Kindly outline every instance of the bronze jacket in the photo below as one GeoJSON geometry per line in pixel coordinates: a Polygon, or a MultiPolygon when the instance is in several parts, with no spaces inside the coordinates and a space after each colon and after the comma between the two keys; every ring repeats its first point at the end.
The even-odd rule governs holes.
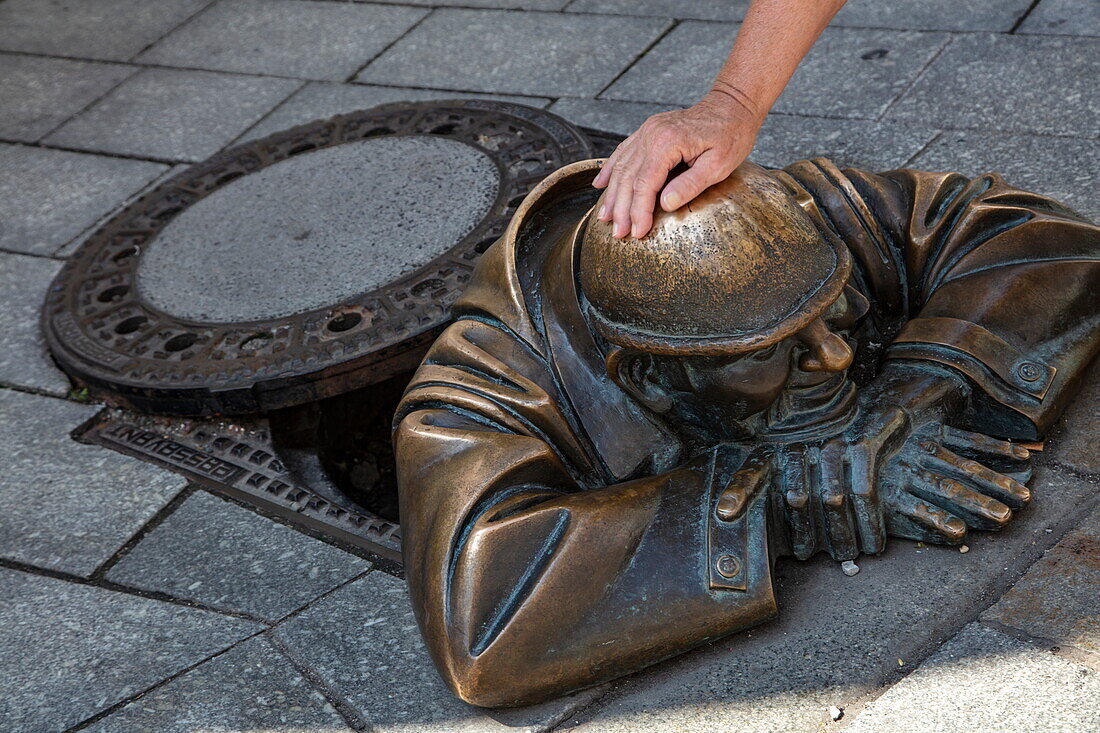
{"type": "MultiPolygon", "coordinates": [[[[538,186],[521,205],[503,238],[485,253],[455,310],[456,320],[433,345],[411,383],[395,418],[395,436],[405,567],[417,620],[442,677],[463,700],[486,706],[526,704],[615,677],[771,617],[776,612],[763,497],[758,497],[737,522],[716,521],[714,477],[742,456],[714,451],[689,457],[671,433],[606,377],[602,353],[585,323],[573,269],[580,221],[594,202],[595,161],[565,167],[538,186]]],[[[971,425],[993,435],[1040,438],[1062,409],[1100,345],[1100,229],[1048,198],[1011,188],[996,174],[977,177],[900,170],[877,174],[839,169],[828,160],[814,159],[774,172],[804,207],[837,232],[853,253],[852,285],[872,303],[857,335],[865,364],[892,358],[929,360],[958,369],[975,383],[971,425]]]]}

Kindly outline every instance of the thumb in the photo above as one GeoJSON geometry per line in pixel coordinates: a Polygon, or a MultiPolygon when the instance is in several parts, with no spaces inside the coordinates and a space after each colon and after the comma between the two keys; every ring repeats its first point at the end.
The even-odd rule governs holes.
{"type": "Polygon", "coordinates": [[[667,184],[662,192],[660,202],[663,210],[672,211],[691,201],[710,186],[726,178],[732,171],[735,166],[724,165],[718,155],[712,151],[707,151],[697,158],[688,170],[679,175],[667,184]]]}

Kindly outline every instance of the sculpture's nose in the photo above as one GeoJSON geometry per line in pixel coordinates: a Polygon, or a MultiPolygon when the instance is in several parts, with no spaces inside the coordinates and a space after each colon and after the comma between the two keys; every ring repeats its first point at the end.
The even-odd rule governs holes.
{"type": "Polygon", "coordinates": [[[836,372],[846,370],[851,364],[854,357],[853,351],[845,339],[828,328],[819,317],[799,333],[799,339],[806,348],[806,352],[800,357],[799,366],[802,370],[809,372],[822,371],[836,372]]]}

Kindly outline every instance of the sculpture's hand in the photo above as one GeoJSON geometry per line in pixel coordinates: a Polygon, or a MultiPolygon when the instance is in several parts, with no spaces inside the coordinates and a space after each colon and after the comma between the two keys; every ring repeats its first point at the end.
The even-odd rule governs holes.
{"type": "Polygon", "coordinates": [[[817,445],[796,444],[782,447],[776,451],[777,485],[786,502],[793,553],[802,559],[823,548],[840,560],[883,550],[888,535],[948,544],[961,542],[968,528],[997,529],[1011,519],[1011,509],[1023,507],[1031,496],[1019,479],[1027,480],[1021,463],[1028,458],[1028,450],[1000,440],[946,426],[947,418],[962,407],[967,388],[962,378],[926,368],[888,367],[877,380],[860,392],[860,417],[842,434],[817,445]]]}
{"type": "Polygon", "coordinates": [[[749,154],[763,118],[751,110],[736,97],[723,92],[713,92],[691,108],[655,114],[618,146],[596,178],[593,185],[606,190],[601,199],[600,220],[615,220],[611,231],[615,237],[643,237],[652,227],[654,207],[659,193],[661,208],[672,211],[691,201],[708,187],[726,178],[749,154]],[[690,167],[665,185],[669,172],[682,163],[690,167]]]}

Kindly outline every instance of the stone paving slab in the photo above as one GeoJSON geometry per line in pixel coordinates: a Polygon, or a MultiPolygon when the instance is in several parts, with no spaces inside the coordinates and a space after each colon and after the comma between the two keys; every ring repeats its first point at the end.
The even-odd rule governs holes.
{"type": "MultiPolygon", "coordinates": [[[[420,6],[443,7],[482,8],[499,9],[519,9],[549,11],[562,10],[571,0],[402,0],[403,4],[420,6]]],[[[358,2],[371,2],[374,0],[354,0],[358,2]]]]}
{"type": "Polygon", "coordinates": [[[595,96],[670,26],[670,21],[661,19],[484,10],[439,9],[360,73],[356,81],[372,83],[544,96],[595,96]]]}
{"type": "Polygon", "coordinates": [[[79,444],[69,438],[69,432],[95,413],[95,407],[0,388],[0,556],[36,566],[86,576],[109,558],[184,486],[182,478],[142,462],[107,451],[99,447],[79,444]]]}
{"type": "Polygon", "coordinates": [[[146,69],[124,83],[89,109],[64,125],[49,137],[47,142],[54,145],[160,159],[198,161],[212,155],[299,88],[301,82],[291,80],[172,69],[146,69]]]}
{"type": "Polygon", "coordinates": [[[782,167],[801,159],[823,156],[829,158],[842,167],[853,167],[871,171],[882,171],[903,167],[936,134],[934,130],[922,127],[880,123],[860,120],[841,120],[773,114],[767,118],[758,135],[751,160],[766,166],[782,167]]]}
{"type": "Polygon", "coordinates": [[[262,629],[258,624],[205,611],[7,569],[0,569],[0,726],[8,733],[51,731],[67,728],[262,629]]]}
{"type": "Polygon", "coordinates": [[[0,4],[0,49],[49,55],[123,61],[128,60],[208,4],[212,0],[82,0],[76,3],[69,0],[6,0],[0,4]]]}
{"type": "Polygon", "coordinates": [[[550,105],[549,110],[577,124],[623,135],[628,135],[633,132],[649,117],[660,112],[681,108],[677,105],[628,102],[572,98],[562,98],[550,105]]]}
{"type": "Polygon", "coordinates": [[[0,236],[0,249],[43,255],[52,254],[100,219],[121,200],[126,198],[166,171],[167,167],[159,164],[18,145],[0,145],[0,236]]]}
{"type": "Polygon", "coordinates": [[[570,12],[587,12],[632,15],[648,15],[672,17],[679,19],[690,19],[724,21],[740,21],[749,5],[749,0],[575,0],[566,9],[570,12]]]}
{"type": "Polygon", "coordinates": [[[1009,31],[1030,7],[1032,0],[969,0],[963,3],[956,0],[905,0],[901,2],[884,2],[880,0],[848,0],[833,19],[832,26],[854,26],[917,30],[974,31],[1009,31]]]}
{"type": "Polygon", "coordinates": [[[1100,39],[1063,37],[1015,36],[1000,34],[971,34],[956,37],[914,85],[890,110],[888,118],[927,123],[929,119],[946,128],[1066,135],[1096,138],[1100,129],[1100,97],[1096,93],[1096,80],[1100,75],[1100,39]]]}
{"type": "Polygon", "coordinates": [[[976,533],[967,539],[968,554],[949,547],[919,547],[914,543],[894,539],[884,556],[859,558],[860,574],[846,578],[835,562],[820,556],[808,562],[782,561],[778,569],[780,618],[746,634],[734,635],[616,684],[621,694],[596,713],[583,718],[578,731],[757,731],[816,730],[828,719],[827,706],[843,707],[874,691],[899,670],[898,659],[911,665],[938,636],[959,625],[993,600],[999,584],[1031,562],[1049,541],[1045,531],[1071,519],[1099,495],[1095,485],[1042,468],[1032,484],[1034,503],[1001,533],[976,533]]]}
{"type": "Polygon", "coordinates": [[[1042,0],[1028,16],[1017,32],[1023,34],[1040,34],[1090,36],[1100,36],[1100,4],[1092,0],[1042,0]]]}
{"type": "MultiPolygon", "coordinates": [[[[934,130],[922,127],[856,120],[844,120],[771,114],[759,132],[751,159],[764,166],[781,167],[803,158],[825,156],[844,166],[851,166],[878,171],[902,167],[936,135],[934,130]]],[[[670,105],[564,98],[555,102],[549,109],[578,124],[626,135],[632,133],[651,115],[677,107],[670,105]]]]}
{"type": "Polygon", "coordinates": [[[371,568],[370,563],[208,493],[196,492],[145,537],[105,575],[108,580],[133,587],[161,592],[175,597],[199,601],[213,607],[250,614],[274,621],[371,568]]]}
{"type": "MultiPolygon", "coordinates": [[[[947,42],[946,34],[841,28],[831,28],[826,30],[805,59],[774,108],[775,112],[871,119],[878,117],[947,42]]],[[[601,96],[606,98],[685,105],[693,104],[709,90],[714,78],[728,54],[739,25],[687,21],[676,27],[601,96]]]]}
{"type": "Polygon", "coordinates": [[[274,632],[299,657],[352,705],[376,732],[395,731],[472,731],[544,730],[559,721],[572,710],[590,700],[593,693],[582,693],[534,707],[499,711],[479,709],[461,702],[447,689],[433,667],[418,631],[403,581],[376,571],[316,602],[299,615],[280,625],[274,632]]]}
{"type": "Polygon", "coordinates": [[[189,168],[190,164],[176,164],[171,166],[166,166],[163,172],[140,189],[124,199],[116,199],[113,207],[81,236],[74,239],[52,254],[54,258],[68,258],[91,236],[104,224],[122,209],[161,184],[189,168]]]}
{"type": "Polygon", "coordinates": [[[1097,509],[1045,554],[982,618],[1020,630],[1032,637],[1050,640],[1061,646],[1073,646],[1100,661],[1100,509],[1097,509]]]}
{"type": "Polygon", "coordinates": [[[252,638],[131,702],[85,729],[89,733],[233,733],[249,731],[298,731],[314,733],[350,733],[350,729],[336,711],[301,675],[271,642],[263,638],[252,638]]]}
{"type": "Polygon", "coordinates": [[[1090,368],[1075,399],[1067,407],[1062,419],[1048,437],[1044,459],[1065,466],[1086,474],[1100,475],[1100,454],[1097,439],[1100,434],[1100,412],[1097,408],[1100,403],[1100,361],[1096,361],[1090,368]]]}
{"type": "Polygon", "coordinates": [[[922,169],[959,171],[969,175],[977,175],[988,172],[1000,172],[1012,185],[1048,195],[1095,220],[1100,220],[1100,198],[1094,185],[1100,178],[1100,140],[1072,139],[1042,136],[997,134],[964,131],[958,132],[947,131],[915,159],[914,166],[922,169]]]}
{"type": "Polygon", "coordinates": [[[0,384],[18,386],[64,397],[70,389],[68,380],[49,358],[39,326],[39,312],[50,282],[60,269],[61,263],[55,260],[4,253],[0,253],[0,306],[5,326],[0,331],[0,384]]]}
{"type": "Polygon", "coordinates": [[[299,0],[221,0],[208,10],[181,27],[140,55],[137,61],[155,64],[313,79],[345,80],[427,14],[426,10],[390,5],[303,2],[299,0]]]}
{"type": "Polygon", "coordinates": [[[509,95],[473,94],[469,93],[355,84],[339,84],[323,82],[310,82],[244,134],[237,142],[260,138],[298,125],[344,113],[352,112],[394,102],[465,98],[474,97],[512,102],[537,107],[545,107],[550,101],[544,98],[509,95]]]}
{"type": "Polygon", "coordinates": [[[12,141],[35,142],[73,115],[106,93],[138,69],[130,66],[0,53],[0,97],[4,102],[0,107],[0,138],[12,141]]]}
{"type": "Polygon", "coordinates": [[[1084,731],[1100,729],[1100,674],[978,624],[970,624],[919,668],[867,706],[845,730],[854,733],[968,733],[972,731],[1015,733],[1022,731],[1084,731]]]}

